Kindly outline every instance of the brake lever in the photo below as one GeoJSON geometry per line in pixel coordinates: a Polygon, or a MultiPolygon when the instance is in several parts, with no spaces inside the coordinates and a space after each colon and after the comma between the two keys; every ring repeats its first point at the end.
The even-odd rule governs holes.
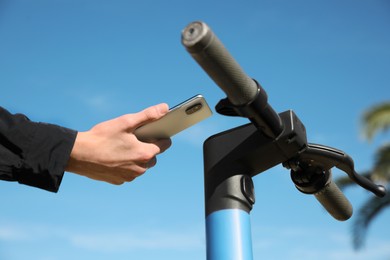
{"type": "Polygon", "coordinates": [[[349,155],[342,151],[334,148],[322,145],[309,143],[306,149],[293,159],[285,163],[284,162],[284,166],[293,170],[297,170],[302,164],[314,164],[319,167],[321,167],[324,171],[328,171],[332,168],[335,167],[346,173],[355,183],[379,197],[384,197],[386,194],[386,188],[382,185],[378,185],[374,183],[370,180],[360,175],[355,171],[354,167],[354,163],[352,159],[349,155]]]}

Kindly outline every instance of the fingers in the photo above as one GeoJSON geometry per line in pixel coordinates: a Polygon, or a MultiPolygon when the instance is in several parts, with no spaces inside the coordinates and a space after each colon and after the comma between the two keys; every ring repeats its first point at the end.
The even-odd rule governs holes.
{"type": "Polygon", "coordinates": [[[145,171],[150,168],[156,165],[157,160],[156,157],[157,155],[162,153],[166,151],[171,145],[171,139],[159,139],[161,140],[157,140],[152,143],[141,143],[143,146],[143,148],[139,148],[144,151],[142,154],[139,154],[136,165],[140,167],[141,167],[140,171],[145,171]]]}
{"type": "Polygon", "coordinates": [[[156,156],[161,153],[162,153],[168,149],[171,145],[171,139],[161,139],[151,143],[142,143],[146,146],[151,150],[154,151],[150,154],[149,152],[149,155],[142,158],[137,163],[131,167],[132,176],[138,177],[144,173],[149,169],[155,166],[157,162],[157,160],[156,156]]]}
{"type": "Polygon", "coordinates": [[[126,171],[124,171],[120,174],[115,182],[118,184],[121,184],[125,182],[129,182],[142,175],[149,169],[153,167],[157,164],[157,160],[156,156],[161,153],[168,149],[171,145],[171,139],[161,139],[151,143],[142,143],[144,146],[144,151],[149,151],[140,156],[136,163],[128,166],[126,171]]]}
{"type": "Polygon", "coordinates": [[[165,151],[170,147],[172,143],[171,139],[158,139],[160,140],[156,140],[153,144],[157,146],[159,151],[158,152],[157,154],[163,153],[165,151]]]}
{"type": "Polygon", "coordinates": [[[146,163],[145,168],[146,170],[151,168],[155,166],[157,162],[157,158],[155,157],[153,157],[150,161],[146,163]]]}
{"type": "Polygon", "coordinates": [[[140,163],[136,165],[133,165],[129,167],[128,171],[124,171],[119,174],[116,175],[116,178],[110,178],[108,182],[112,184],[120,185],[126,182],[130,182],[134,180],[136,178],[142,175],[149,169],[155,166],[157,162],[157,158],[153,157],[152,159],[145,163],[140,163]]]}
{"type": "Polygon", "coordinates": [[[146,162],[141,163],[141,162],[136,163],[127,165],[123,165],[119,168],[105,167],[101,167],[98,169],[94,169],[93,172],[85,171],[82,174],[80,174],[92,179],[106,182],[112,184],[116,185],[120,185],[126,182],[131,182],[136,178],[142,175],[149,169],[155,166],[157,162],[157,158],[153,156],[153,158],[146,162]]]}

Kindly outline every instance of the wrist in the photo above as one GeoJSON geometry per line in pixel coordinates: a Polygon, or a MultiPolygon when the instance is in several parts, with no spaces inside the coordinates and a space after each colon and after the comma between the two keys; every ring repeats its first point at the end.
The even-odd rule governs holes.
{"type": "Polygon", "coordinates": [[[85,160],[85,152],[87,149],[88,151],[86,137],[85,139],[86,132],[78,132],[72,149],[70,155],[69,160],[65,169],[66,171],[75,173],[79,173],[82,168],[83,168],[82,165],[85,160]]]}

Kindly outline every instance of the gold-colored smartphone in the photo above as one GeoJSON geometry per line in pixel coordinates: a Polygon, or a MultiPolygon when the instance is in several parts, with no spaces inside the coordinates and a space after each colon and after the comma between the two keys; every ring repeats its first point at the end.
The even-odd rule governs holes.
{"type": "Polygon", "coordinates": [[[212,112],[207,103],[205,99],[202,95],[197,95],[171,108],[167,114],[163,117],[158,120],[152,122],[147,124],[143,125],[136,129],[134,133],[140,141],[151,141],[159,139],[169,138],[191,126],[211,116],[212,112]]]}

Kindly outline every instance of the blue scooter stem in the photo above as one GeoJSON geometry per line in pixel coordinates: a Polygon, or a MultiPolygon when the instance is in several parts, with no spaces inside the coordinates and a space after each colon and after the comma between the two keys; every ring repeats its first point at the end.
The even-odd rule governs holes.
{"type": "Polygon", "coordinates": [[[207,260],[253,260],[252,251],[250,215],[246,211],[238,209],[225,209],[214,212],[207,216],[206,221],[206,230],[207,252],[207,260]]]}

